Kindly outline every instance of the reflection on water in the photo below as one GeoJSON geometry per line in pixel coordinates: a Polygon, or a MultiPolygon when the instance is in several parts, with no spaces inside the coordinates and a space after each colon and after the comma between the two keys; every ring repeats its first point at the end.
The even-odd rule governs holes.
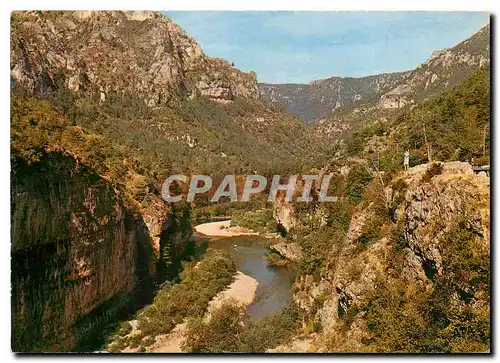
{"type": "Polygon", "coordinates": [[[259,318],[273,313],[289,305],[292,301],[292,295],[291,288],[294,278],[294,273],[291,268],[283,267],[268,266],[266,258],[266,239],[256,236],[240,236],[220,239],[212,239],[207,247],[227,251],[235,262],[237,269],[245,274],[254,278],[259,282],[254,302],[248,306],[248,311],[251,317],[259,318]]]}

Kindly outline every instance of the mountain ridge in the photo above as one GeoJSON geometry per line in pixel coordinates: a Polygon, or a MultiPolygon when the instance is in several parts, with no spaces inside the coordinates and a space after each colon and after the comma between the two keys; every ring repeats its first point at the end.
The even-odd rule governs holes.
{"type": "Polygon", "coordinates": [[[207,57],[197,42],[165,15],[150,11],[81,11],[57,13],[33,11],[33,12],[12,12],[11,55],[11,79],[36,94],[43,94],[53,91],[58,82],[66,86],[68,90],[104,99],[113,93],[138,93],[150,107],[165,105],[173,98],[185,97],[192,99],[203,96],[219,101],[229,101],[238,96],[255,99],[259,96],[255,73],[245,73],[233,67],[224,59],[207,57]]]}
{"type": "Polygon", "coordinates": [[[259,83],[261,96],[266,102],[281,105],[286,111],[296,115],[307,122],[312,122],[331,117],[340,112],[365,104],[376,105],[380,108],[400,108],[420,101],[429,96],[434,95],[451,85],[457,84],[479,67],[489,65],[489,38],[490,28],[489,24],[470,37],[450,48],[435,51],[427,61],[412,70],[377,74],[363,77],[340,77],[336,76],[312,81],[307,84],[297,84],[293,83],[275,84],[259,83]]]}
{"type": "Polygon", "coordinates": [[[207,57],[197,42],[166,16],[157,12],[118,11],[72,12],[30,12],[12,12],[11,53],[11,88],[16,92],[23,90],[29,96],[50,100],[58,105],[73,123],[84,127],[92,133],[103,134],[124,144],[137,144],[148,150],[147,154],[162,155],[154,158],[169,162],[183,171],[204,169],[208,164],[220,172],[224,167],[230,173],[245,167],[247,171],[264,169],[270,170],[281,165],[298,165],[297,159],[312,159],[311,144],[314,150],[321,141],[296,118],[262,102],[259,98],[256,74],[242,72],[223,59],[207,57]]]}

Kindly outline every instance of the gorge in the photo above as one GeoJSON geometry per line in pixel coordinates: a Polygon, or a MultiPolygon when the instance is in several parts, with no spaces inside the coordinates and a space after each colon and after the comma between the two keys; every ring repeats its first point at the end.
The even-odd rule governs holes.
{"type": "Polygon", "coordinates": [[[19,352],[111,351],[124,352],[170,351],[173,337],[176,351],[195,352],[367,352],[445,353],[490,351],[490,177],[473,166],[490,168],[490,25],[454,47],[438,52],[416,69],[361,78],[333,78],[304,85],[259,85],[256,72],[242,72],[225,60],[207,56],[198,44],[168,17],[158,12],[114,11],[22,11],[11,15],[11,293],[12,351],[19,352]],[[210,175],[213,186],[190,183],[171,179],[166,189],[176,196],[190,196],[172,203],[164,201],[166,178],[173,175],[195,176],[210,175]],[[275,176],[297,176],[297,189],[288,194],[285,186],[276,189],[275,176]],[[255,298],[232,301],[220,297],[240,288],[255,298]],[[203,222],[218,221],[219,236],[203,236],[203,222]],[[313,200],[286,200],[287,194],[301,195],[309,190],[313,200]],[[234,200],[230,185],[238,194],[249,188],[244,204],[234,200]],[[410,169],[402,170],[403,151],[410,150],[410,169]],[[276,192],[275,201],[253,192],[260,190],[276,192]],[[218,189],[218,204],[210,200],[218,189]],[[237,176],[228,185],[225,175],[237,176]],[[337,200],[320,200],[327,195],[337,200]]]}

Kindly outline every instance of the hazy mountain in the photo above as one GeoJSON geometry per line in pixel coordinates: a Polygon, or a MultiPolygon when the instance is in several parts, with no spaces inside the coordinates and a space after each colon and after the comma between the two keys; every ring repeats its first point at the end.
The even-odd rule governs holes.
{"type": "Polygon", "coordinates": [[[308,84],[268,84],[262,83],[258,85],[263,99],[268,102],[282,105],[286,111],[296,115],[301,118],[309,122],[325,117],[328,114],[347,107],[359,102],[362,103],[372,102],[378,99],[383,92],[388,90],[408,76],[409,72],[401,72],[397,73],[389,73],[360,78],[342,77],[334,77],[323,80],[314,81],[308,84]]]}
{"type": "Polygon", "coordinates": [[[468,39],[449,49],[434,52],[430,59],[415,69],[409,71],[376,75],[358,78],[350,78],[334,77],[305,84],[258,84],[263,99],[267,102],[281,105],[286,111],[294,114],[307,121],[311,121],[328,118],[348,110],[354,109],[358,112],[365,112],[369,108],[374,106],[379,109],[397,109],[412,105],[440,92],[447,87],[458,83],[481,67],[488,67],[490,60],[490,29],[488,25],[468,39]]]}

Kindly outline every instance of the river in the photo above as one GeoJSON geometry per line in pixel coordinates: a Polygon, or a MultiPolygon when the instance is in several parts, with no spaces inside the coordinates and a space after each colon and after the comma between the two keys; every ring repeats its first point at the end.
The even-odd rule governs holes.
{"type": "Polygon", "coordinates": [[[251,318],[260,318],[271,314],[278,311],[287,306],[293,301],[291,287],[294,280],[294,272],[292,268],[284,267],[268,266],[266,256],[268,240],[259,236],[246,235],[248,236],[225,237],[225,238],[211,237],[207,247],[226,251],[234,261],[238,270],[258,281],[258,285],[254,301],[248,306],[247,310],[251,318]]]}

